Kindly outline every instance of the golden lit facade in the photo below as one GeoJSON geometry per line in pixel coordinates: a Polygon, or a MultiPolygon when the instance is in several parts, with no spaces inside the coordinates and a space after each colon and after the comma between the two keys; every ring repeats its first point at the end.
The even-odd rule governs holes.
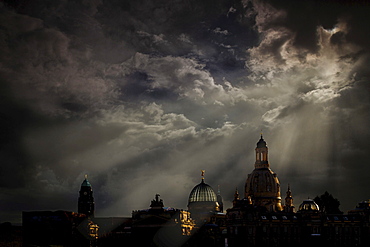
{"type": "Polygon", "coordinates": [[[251,201],[254,206],[264,207],[269,211],[282,211],[280,188],[280,183],[278,179],[277,174],[272,171],[269,164],[268,159],[268,148],[261,134],[261,137],[257,144],[256,150],[256,155],[255,168],[252,173],[248,175],[245,186],[245,198],[251,201]]]}

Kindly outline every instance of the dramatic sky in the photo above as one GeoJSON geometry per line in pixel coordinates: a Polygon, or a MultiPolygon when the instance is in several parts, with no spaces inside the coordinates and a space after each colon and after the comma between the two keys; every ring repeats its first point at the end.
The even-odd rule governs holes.
{"type": "Polygon", "coordinates": [[[21,222],[21,212],[33,210],[62,210],[77,211],[78,191],[86,173],[93,187],[97,216],[130,216],[132,210],[147,208],[157,192],[167,206],[186,209],[188,196],[192,188],[201,181],[200,170],[206,170],[205,181],[216,190],[219,184],[227,209],[231,203],[236,186],[243,194],[245,180],[254,168],[255,149],[261,130],[269,148],[269,161],[272,169],[279,176],[283,199],[289,183],[297,208],[303,199],[312,198],[327,191],[340,201],[342,212],[354,208],[358,202],[369,198],[370,175],[370,56],[369,5],[364,1],[343,1],[181,0],[58,0],[12,0],[0,2],[0,114],[1,118],[0,155],[0,221],[21,222]]]}

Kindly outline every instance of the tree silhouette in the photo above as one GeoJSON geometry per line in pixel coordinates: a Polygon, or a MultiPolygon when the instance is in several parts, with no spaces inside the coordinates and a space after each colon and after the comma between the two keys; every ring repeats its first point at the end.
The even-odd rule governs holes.
{"type": "Polygon", "coordinates": [[[325,192],[325,193],[320,196],[316,196],[314,199],[314,200],[318,205],[320,209],[320,211],[325,213],[328,214],[343,214],[343,212],[339,210],[339,206],[340,204],[339,200],[335,198],[330,194],[326,191],[325,192]]]}

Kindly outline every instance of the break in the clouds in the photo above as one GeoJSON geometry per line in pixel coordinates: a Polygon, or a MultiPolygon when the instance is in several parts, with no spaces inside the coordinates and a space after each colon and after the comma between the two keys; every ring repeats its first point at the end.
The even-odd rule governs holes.
{"type": "Polygon", "coordinates": [[[316,196],[327,190],[340,200],[345,212],[367,197],[369,148],[369,47],[370,36],[365,23],[369,7],[366,3],[349,1],[170,1],[63,1],[51,2],[40,1],[4,1],[0,7],[0,37],[1,114],[2,118],[0,191],[3,196],[0,221],[19,221],[22,210],[76,210],[78,190],[84,174],[88,174],[95,193],[97,216],[129,215],[131,210],[146,208],[154,195],[159,193],[167,206],[186,208],[188,194],[199,181],[199,170],[206,169],[206,181],[215,188],[219,185],[226,204],[230,204],[235,186],[242,190],[247,174],[253,170],[255,144],[262,129],[269,148],[271,168],[277,173],[282,184],[282,195],[289,182],[298,205],[303,198],[316,196]]]}

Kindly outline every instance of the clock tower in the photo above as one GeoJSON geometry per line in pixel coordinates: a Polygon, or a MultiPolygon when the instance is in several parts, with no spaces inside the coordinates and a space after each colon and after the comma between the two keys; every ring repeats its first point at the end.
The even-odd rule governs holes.
{"type": "Polygon", "coordinates": [[[78,205],[78,213],[87,214],[85,215],[94,217],[94,206],[95,206],[93,194],[92,187],[90,183],[87,179],[87,175],[85,175],[85,178],[82,184],[81,183],[81,188],[79,192],[78,205]]]}

